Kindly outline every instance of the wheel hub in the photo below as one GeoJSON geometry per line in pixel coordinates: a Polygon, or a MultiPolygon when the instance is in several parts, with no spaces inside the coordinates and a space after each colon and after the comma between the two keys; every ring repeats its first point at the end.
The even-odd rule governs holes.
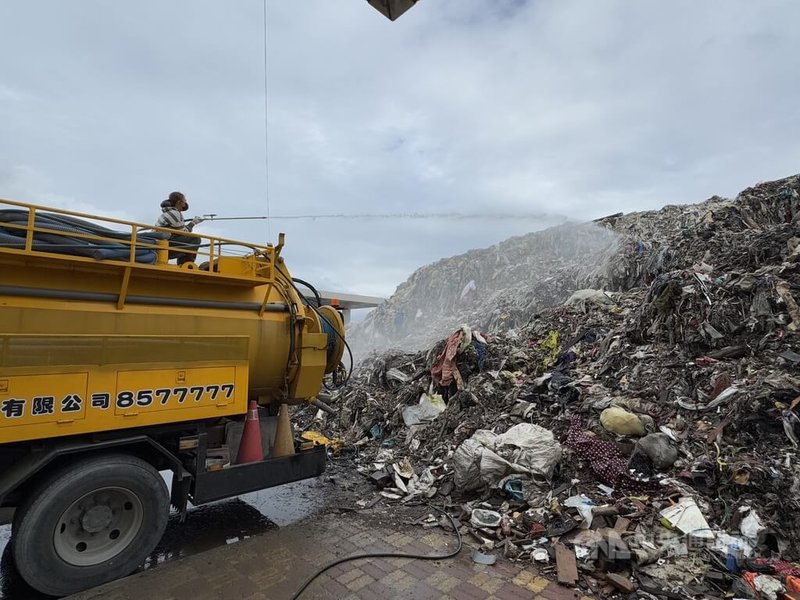
{"type": "Polygon", "coordinates": [[[62,515],[57,524],[53,536],[54,547],[59,557],[67,563],[77,566],[90,566],[99,564],[109,560],[124,551],[138,535],[144,520],[144,511],[142,503],[138,496],[129,489],[121,487],[103,487],[86,494],[74,501],[62,515]]]}
{"type": "Polygon", "coordinates": [[[112,521],[113,517],[112,509],[108,506],[102,505],[98,505],[86,510],[81,518],[81,525],[86,532],[93,533],[97,533],[108,528],[112,521]]]}

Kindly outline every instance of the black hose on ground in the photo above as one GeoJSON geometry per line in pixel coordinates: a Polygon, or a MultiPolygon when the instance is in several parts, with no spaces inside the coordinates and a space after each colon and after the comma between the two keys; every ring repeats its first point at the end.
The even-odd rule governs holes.
{"type": "Polygon", "coordinates": [[[319,576],[330,569],[342,563],[357,560],[371,558],[404,558],[424,560],[441,560],[455,557],[459,554],[463,546],[463,540],[457,524],[454,518],[447,512],[443,509],[427,503],[420,503],[423,505],[433,509],[445,515],[449,520],[457,536],[458,544],[456,549],[446,554],[428,555],[424,555],[411,553],[389,552],[374,552],[357,554],[339,559],[328,564],[311,575],[302,585],[290,598],[290,600],[297,600],[306,588],[319,576]]]}

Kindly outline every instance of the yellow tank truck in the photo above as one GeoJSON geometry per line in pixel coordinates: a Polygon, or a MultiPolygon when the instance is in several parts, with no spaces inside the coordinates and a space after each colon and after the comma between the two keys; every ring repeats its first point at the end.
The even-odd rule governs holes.
{"type": "Polygon", "coordinates": [[[169,262],[168,229],[3,200],[0,209],[0,506],[14,508],[12,552],[20,574],[33,588],[48,594],[67,595],[131,573],[152,551],[164,532],[171,504],[184,516],[188,502],[196,505],[321,474],[325,468],[325,447],[299,445],[288,431],[290,451],[279,457],[271,450],[282,428],[276,424],[280,405],[310,402],[322,406],[316,398],[325,377],[341,380],[344,326],[338,310],[305,301],[280,256],[284,243],[262,246],[202,235],[195,262],[179,266],[169,262]],[[258,401],[266,459],[246,464],[234,464],[248,402],[258,401]],[[171,490],[158,471],[172,471],[171,490]]]}

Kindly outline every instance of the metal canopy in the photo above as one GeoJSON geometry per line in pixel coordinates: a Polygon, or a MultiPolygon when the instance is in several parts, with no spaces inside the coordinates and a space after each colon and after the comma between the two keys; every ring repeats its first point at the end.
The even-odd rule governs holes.
{"type": "MultiPolygon", "coordinates": [[[[326,291],[319,290],[319,293],[322,300],[323,304],[330,304],[345,310],[367,308],[375,308],[387,300],[385,298],[346,293],[326,291]]],[[[305,295],[310,301],[314,297],[305,295]]]]}
{"type": "MultiPolygon", "coordinates": [[[[356,309],[373,308],[378,306],[387,300],[385,298],[337,292],[324,291],[320,290],[319,294],[323,305],[331,305],[337,308],[340,312],[343,318],[345,324],[349,324],[352,310],[356,309]]],[[[316,303],[316,298],[310,294],[304,294],[304,296],[309,302],[316,303]]]]}

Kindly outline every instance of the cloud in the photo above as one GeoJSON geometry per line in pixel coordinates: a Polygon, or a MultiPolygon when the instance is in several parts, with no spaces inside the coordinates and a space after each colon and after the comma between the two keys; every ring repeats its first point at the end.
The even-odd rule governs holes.
{"type": "MultiPolygon", "coordinates": [[[[107,218],[130,221],[136,219],[132,213],[113,204],[105,206],[88,202],[78,198],[62,195],[52,191],[53,187],[47,177],[29,165],[15,165],[0,170],[0,198],[14,202],[22,202],[48,206],[87,215],[101,215],[107,218]]],[[[108,224],[98,221],[100,225],[108,226],[108,224]]]]}
{"type": "Polygon", "coordinates": [[[232,215],[351,214],[445,212],[541,215],[529,219],[447,220],[240,221],[202,225],[209,232],[262,243],[287,231],[286,260],[296,275],[353,292],[387,295],[419,265],[571,218],[585,219],[733,193],[755,182],[796,172],[800,156],[800,83],[791,75],[800,69],[793,24],[800,18],[800,4],[787,1],[637,2],[525,2],[517,0],[424,0],[393,24],[361,1],[268,2],[268,162],[265,158],[262,3],[197,1],[110,3],[91,0],[24,2],[0,2],[0,19],[6,26],[0,45],[0,197],[18,194],[39,202],[84,207],[149,223],[157,218],[159,201],[175,188],[186,192],[197,212],[232,215]]]}

